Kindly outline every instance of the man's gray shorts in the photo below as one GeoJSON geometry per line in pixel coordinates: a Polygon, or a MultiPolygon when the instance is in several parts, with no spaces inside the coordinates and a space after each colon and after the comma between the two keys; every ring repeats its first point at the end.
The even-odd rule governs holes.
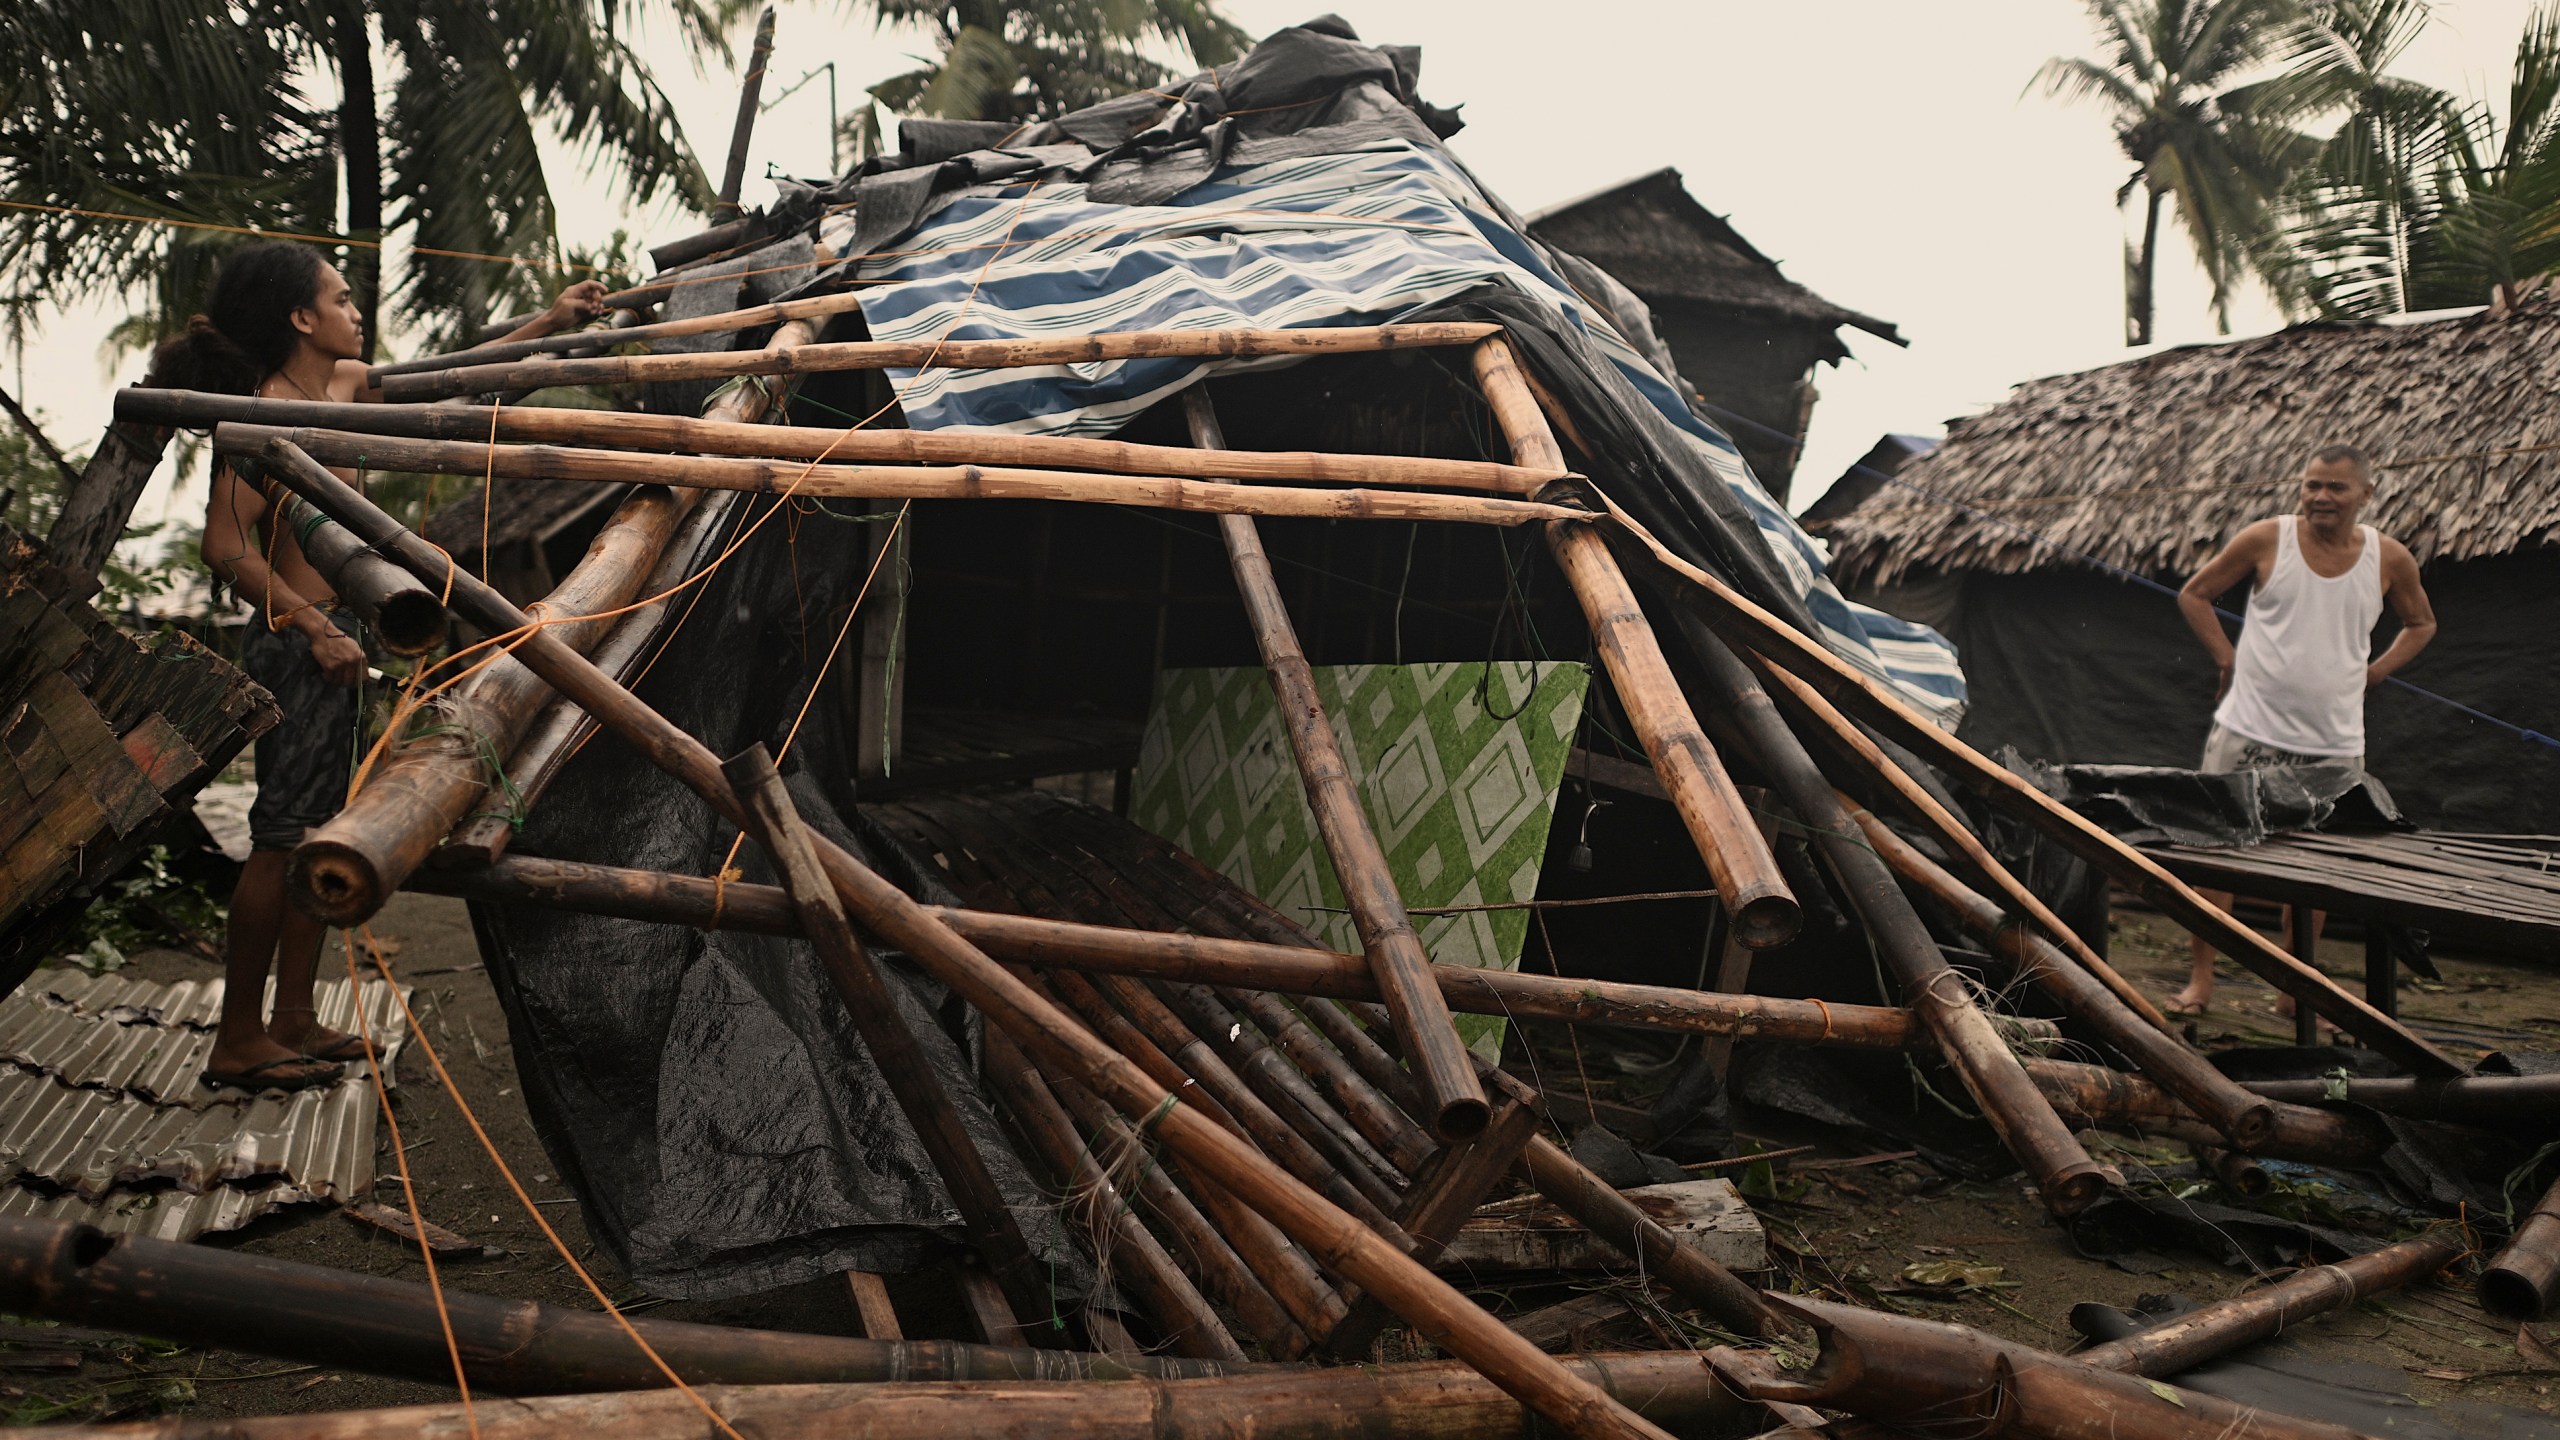
{"type": "Polygon", "coordinates": [[[2203,772],[2222,773],[2253,769],[2312,765],[2347,766],[2360,770],[2364,768],[2364,756],[2312,755],[2280,749],[2235,733],[2216,722],[2210,728],[2199,767],[2203,772]]]}

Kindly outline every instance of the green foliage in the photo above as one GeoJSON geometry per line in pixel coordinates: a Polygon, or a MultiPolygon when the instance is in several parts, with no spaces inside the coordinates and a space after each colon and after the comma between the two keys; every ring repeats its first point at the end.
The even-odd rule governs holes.
{"type": "Polygon", "coordinates": [[[2230,300],[2239,282],[2253,275],[2282,292],[2291,274],[2267,239],[2279,229],[2276,206],[2288,179],[2316,146],[2298,127],[2330,102],[2326,92],[2285,73],[2269,73],[2273,61],[2296,45],[2308,16],[2298,0],[2088,0],[2103,41],[2104,60],[2056,57],[2041,68],[2034,83],[2058,98],[2092,102],[2104,108],[2133,173],[2117,194],[2120,204],[2141,194],[2147,216],[2142,240],[2128,250],[2128,344],[2149,342],[2159,213],[2164,202],[2172,207],[2212,288],[2212,308],[2226,332],[2230,300]]]}
{"type": "Polygon", "coordinates": [[[2288,195],[2292,224],[2287,235],[2307,298],[2323,314],[2358,317],[2519,300],[2529,283],[2560,269],[2560,8],[2546,3],[2531,15],[2517,46],[2503,116],[2490,107],[2380,73],[2414,34],[2425,13],[2413,0],[2362,0],[2336,7],[2337,49],[2356,63],[2339,67],[2365,80],[2347,120],[2295,180],[2288,195]]]}
{"type": "MultiPolygon", "coordinates": [[[[855,0],[849,8],[870,10],[879,25],[921,28],[934,36],[939,54],[918,67],[870,87],[871,102],[892,114],[1032,123],[1135,90],[1168,86],[1181,77],[1144,53],[1150,43],[1170,46],[1201,67],[1225,64],[1244,52],[1251,37],[1217,10],[1214,0],[855,0]]],[[[867,105],[844,126],[858,154],[875,154],[886,148],[882,126],[873,106],[867,105]]]]}
{"type": "Polygon", "coordinates": [[[154,945],[174,943],[218,959],[215,939],[224,931],[226,908],[198,884],[170,872],[167,847],[154,845],[93,899],[77,921],[65,958],[99,974],[121,968],[130,952],[154,945]]]}
{"type": "Polygon", "coordinates": [[[338,231],[341,179],[352,196],[368,182],[383,198],[383,229],[415,247],[390,289],[405,320],[450,340],[502,307],[527,305],[562,259],[549,181],[534,144],[541,126],[563,135],[589,164],[610,164],[640,202],[671,190],[703,210],[711,191],[665,97],[622,31],[636,11],[668,13],[698,41],[725,55],[718,16],[700,0],[126,0],[0,0],[0,198],[48,208],[0,210],[0,298],[125,295],[145,306],[148,335],[171,333],[201,306],[216,261],[250,236],[203,225],[320,236],[338,231]],[[315,108],[306,93],[354,58],[368,67],[377,47],[391,62],[380,68],[378,154],[347,147],[340,110],[315,108]],[[180,222],[153,226],[114,215],[180,222]]]}

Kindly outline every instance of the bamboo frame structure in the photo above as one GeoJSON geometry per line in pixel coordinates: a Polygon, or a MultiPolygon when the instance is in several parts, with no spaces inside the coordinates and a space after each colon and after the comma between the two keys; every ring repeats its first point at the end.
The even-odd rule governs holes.
{"type": "MultiPolygon", "coordinates": [[[[972,1243],[1000,1286],[1018,1322],[1045,1316],[1052,1306],[1046,1268],[1037,1260],[953,1102],[936,1084],[934,1073],[887,984],[854,931],[818,863],[816,851],[766,750],[758,743],[721,767],[744,812],[744,829],[767,852],[790,897],[799,922],[871,1058],[952,1199],[972,1243]]],[[[1030,1334],[1055,1335],[1055,1331],[1032,1325],[1030,1334]]]]}
{"type": "Polygon", "coordinates": [[[794,354],[738,351],[518,361],[385,377],[381,388],[386,401],[411,402],[560,386],[809,374],[892,368],[990,369],[1100,362],[1132,358],[1223,359],[1364,353],[1473,343],[1499,331],[1496,325],[1462,322],[1307,329],[1237,329],[1138,331],[1031,339],[848,342],[804,347],[794,354]]]}
{"type": "MultiPolygon", "coordinates": [[[[1154,1133],[1175,1153],[1259,1211],[1335,1273],[1386,1303],[1408,1324],[1568,1432],[1583,1437],[1658,1437],[1664,1434],[1597,1387],[1569,1372],[1352,1217],[1332,1206],[1249,1146],[1189,1108],[1127,1060],[1096,1041],[1040,996],[843,849],[815,836],[831,883],[861,922],[912,957],[1035,1055],[1048,1057],[1154,1133]]],[[[612,682],[577,653],[536,630],[516,650],[532,669],[737,824],[746,818],[713,757],[696,741],[612,682]]],[[[444,570],[433,550],[325,471],[290,476],[293,489],[423,578],[444,570]]],[[[528,619],[494,591],[468,576],[453,576],[452,605],[491,634],[526,629],[528,619]]]]}
{"type": "MultiPolygon", "coordinates": [[[[1453,1011],[1628,1028],[1763,1039],[1788,1044],[1889,1049],[1928,1042],[1909,1011],[1899,1008],[1720,993],[1434,964],[1431,976],[1453,1011]]],[[[1378,993],[1364,957],[1266,942],[1130,930],[976,910],[929,907],[936,918],[984,950],[1010,963],[1196,982],[1310,997],[1375,1001],[1378,993]]],[[[699,928],[798,933],[788,902],[778,887],[738,883],[717,887],[705,878],[511,855],[484,870],[420,871],[406,888],[487,901],[525,904],[699,928]]]]}
{"type": "Polygon", "coordinates": [[[445,642],[448,628],[444,608],[437,595],[411,575],[368,551],[351,535],[293,495],[277,506],[272,523],[278,530],[295,535],[306,560],[330,584],[338,599],[350,604],[390,654],[411,658],[429,653],[445,642]]]}
{"type": "Polygon", "coordinates": [[[313,429],[283,429],[224,422],[215,428],[216,447],[231,454],[282,438],[326,463],[456,474],[608,484],[655,484],[813,498],[1032,500],[1070,501],[1222,514],[1450,522],[1507,526],[1541,522],[1580,523],[1590,518],[1581,511],[1526,500],[1433,492],[1229,484],[1178,477],[1118,475],[974,465],[864,466],[785,462],[732,457],[666,456],[613,450],[416,440],[313,429]]]}
{"type": "Polygon", "coordinates": [[[1570,472],[1480,460],[1302,451],[1207,450],[1097,438],[855,427],[846,429],[750,424],[717,419],[539,406],[414,406],[338,403],[129,387],[114,397],[120,422],[204,428],[227,421],[294,429],[315,429],[424,440],[599,446],[649,452],[856,463],[981,464],[1239,481],[1436,488],[1522,497],[1570,472]]]}
{"type": "Polygon", "coordinates": [[[378,389],[387,378],[480,365],[498,364],[573,351],[605,341],[618,345],[741,331],[803,319],[819,319],[859,310],[860,292],[848,291],[633,326],[611,331],[582,330],[496,343],[371,367],[367,373],[367,385],[378,389]]]}
{"type": "MultiPolygon", "coordinates": [[[[1801,911],[1732,782],[1691,712],[1639,604],[1603,540],[1583,525],[1558,523],[1547,527],[1547,539],[1584,610],[1613,687],[1708,869],[1737,936],[1750,948],[1768,948],[1793,938],[1801,924],[1801,911]]],[[[1518,465],[1563,469],[1563,459],[1508,344],[1495,335],[1479,342],[1473,353],[1477,381],[1518,465]]]]}
{"type": "Polygon", "coordinates": [[[1886,786],[1914,818],[1920,820],[1998,892],[2003,900],[2041,925],[2049,942],[2062,948],[2144,1022],[2167,1034],[2174,1030],[2163,1014],[1991,853],[1971,829],[1812,686],[1752,651],[1740,656],[1765,683],[1773,682],[1828,734],[1834,744],[1886,786]]]}
{"type": "Polygon", "coordinates": [[[1939,1044],[1940,1051],[2008,1149],[2034,1179],[2049,1211],[2061,1216],[2075,1214],[2123,1182],[2119,1172],[2092,1159],[2042,1096],[1934,940],[1882,859],[1867,846],[1828,782],[1741,661],[1712,635],[1701,635],[1693,648],[1706,698],[1739,745],[1806,829],[1850,907],[1873,936],[1877,953],[1939,1044]]]}
{"type": "MultiPolygon", "coordinates": [[[[501,655],[429,703],[427,724],[414,723],[347,805],[293,852],[288,879],[297,903],[334,924],[351,924],[371,916],[490,789],[492,767],[511,751],[553,692],[513,656],[501,655]]],[[[705,496],[648,485],[627,497],[568,578],[536,607],[547,620],[601,614],[630,602],[683,521],[705,496]]],[[[724,419],[758,419],[772,401],[770,391],[745,386],[713,405],[724,419]]],[[[582,652],[605,639],[605,624],[549,625],[542,633],[582,652]]],[[[255,447],[266,463],[281,468],[316,462],[280,437],[268,436],[255,447]]],[[[225,425],[216,427],[216,446],[236,454],[254,437],[225,425]]],[[[786,351],[815,335],[803,321],[777,334],[772,345],[786,351]]]]}
{"type": "MultiPolygon", "coordinates": [[[[1490,1117],[1489,1104],[1441,994],[1429,979],[1429,962],[1367,818],[1255,526],[1248,517],[1221,516],[1219,528],[1271,686],[1310,810],[1404,1054],[1427,1100],[1429,1128],[1444,1142],[1463,1141],[1482,1131],[1490,1117]]],[[[1204,448],[1225,448],[1205,392],[1196,386],[1184,396],[1192,439],[1204,448]]]]}
{"type": "Polygon", "coordinates": [[[1958,780],[1996,806],[2057,841],[2221,951],[2365,1043],[2423,1076],[2451,1076],[2466,1073],[2450,1056],[2221,910],[2158,864],[1933,724],[1876,682],[1711,574],[1690,564],[1613,506],[1609,514],[1619,528],[1697,588],[1703,618],[1738,649],[1755,650],[1916,754],[1945,765],[1958,780]]]}
{"type": "Polygon", "coordinates": [[[1842,803],[1876,854],[1916,889],[1946,906],[1965,929],[1986,938],[2044,991],[2136,1063],[2137,1068],[2213,1124],[2243,1152],[2264,1143],[2274,1132],[2274,1106],[2215,1069],[2202,1055],[2148,1025],[2118,1003],[2111,992],[2047,940],[2023,927],[1987,898],[1971,890],[1864,809],[1842,803]]]}
{"type": "Polygon", "coordinates": [[[2506,1245],[2499,1250],[2481,1274],[2478,1293],[2483,1306],[2498,1314],[2526,1320],[2541,1320],[2560,1307],[2560,1183],[2555,1183],[2515,1228],[2506,1245]]]}

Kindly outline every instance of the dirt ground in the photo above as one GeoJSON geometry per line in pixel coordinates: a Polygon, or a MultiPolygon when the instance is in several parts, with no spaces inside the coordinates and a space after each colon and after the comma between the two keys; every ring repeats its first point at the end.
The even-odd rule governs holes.
{"type": "MultiPolygon", "coordinates": [[[[2131,1306],[2140,1296],[2174,1291],[2204,1301],[2239,1293],[2254,1278],[2196,1254],[2173,1256],[2170,1272],[2139,1276],[2079,1256],[2022,1185],[1954,1182],[1911,1160],[1792,1171],[1776,1199],[1757,1202],[1765,1224],[1805,1277],[1887,1289],[1906,1308],[2040,1346],[2069,1347],[2068,1310],[2082,1300],[2131,1306]],[[1908,1267],[1941,1261],[1975,1269],[1963,1288],[1935,1292],[1904,1279],[1908,1267]]],[[[399,941],[395,968],[417,988],[416,1008],[430,1040],[493,1141],[561,1239],[620,1305],[655,1316],[839,1334],[857,1334],[849,1297],[832,1281],[720,1304],[659,1303],[636,1293],[597,1256],[529,1126],[501,1014],[459,902],[402,894],[377,922],[376,933],[399,941]]],[[[76,1336],[86,1360],[78,1372],[37,1375],[7,1369],[11,1349],[63,1342],[0,1316],[0,1422],[64,1424],[172,1412],[211,1418],[450,1400],[451,1390],[217,1351],[76,1336]]],[[[465,1290],[593,1310],[597,1303],[505,1188],[498,1171],[413,1043],[401,1064],[397,1114],[426,1217],[490,1248],[490,1259],[443,1263],[446,1283],[465,1290]]],[[[2560,1415],[2560,1373],[2537,1370],[2517,1352],[2515,1327],[2486,1318],[2463,1289],[2437,1282],[2310,1323],[2293,1333],[2312,1356],[2358,1361],[2406,1376],[2410,1394],[2432,1405],[2487,1403],[2560,1415]]],[[[2473,1050],[2526,1045],[2560,1050],[2560,971],[2445,956],[2443,983],[2410,980],[2402,1011],[2428,1032],[2473,1050]]],[[[424,1278],[414,1245],[309,1205],[206,1243],[411,1281],[424,1278]]],[[[2197,1030],[2204,1044],[2289,1041],[2292,1023],[2275,1015],[2265,986],[2226,970],[2221,998],[2197,1030]]],[[[2156,916],[2120,913],[2112,950],[2119,964],[2156,995],[2179,984],[2186,953],[2156,916]]],[[[137,960],[154,979],[204,975],[206,962],[169,951],[137,960]]],[[[2331,943],[2322,963],[2343,980],[2360,980],[2361,950],[2331,943]]],[[[1659,1344],[1631,1323],[1590,1333],[1589,1343],[1659,1344]]],[[[2129,1167],[2182,1164],[2180,1154],[2136,1148],[2114,1157],[2129,1167]]],[[[397,1171],[385,1138],[378,1197],[397,1205],[397,1171]]],[[[1508,1309],[1525,1309],[1567,1293],[1552,1288],[1502,1297],[1508,1309]]]]}

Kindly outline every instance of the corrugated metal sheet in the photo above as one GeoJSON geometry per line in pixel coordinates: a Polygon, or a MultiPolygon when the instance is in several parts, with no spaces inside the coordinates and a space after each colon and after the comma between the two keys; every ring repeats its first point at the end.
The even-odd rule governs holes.
{"type": "MultiPolygon", "coordinates": [[[[166,984],[58,968],[37,973],[0,1005],[0,1214],[85,1220],[102,1228],[175,1240],[240,1225],[278,1204],[363,1198],[371,1189],[377,1099],[361,1065],[328,1089],[253,1095],[199,1084],[224,989],[220,979],[166,984]]],[[[392,1058],[406,1038],[405,1021],[388,987],[371,980],[362,989],[367,1024],[392,1058]]],[[[323,1025],[353,1031],[355,991],[346,979],[319,983],[314,998],[323,1025]]]]}

